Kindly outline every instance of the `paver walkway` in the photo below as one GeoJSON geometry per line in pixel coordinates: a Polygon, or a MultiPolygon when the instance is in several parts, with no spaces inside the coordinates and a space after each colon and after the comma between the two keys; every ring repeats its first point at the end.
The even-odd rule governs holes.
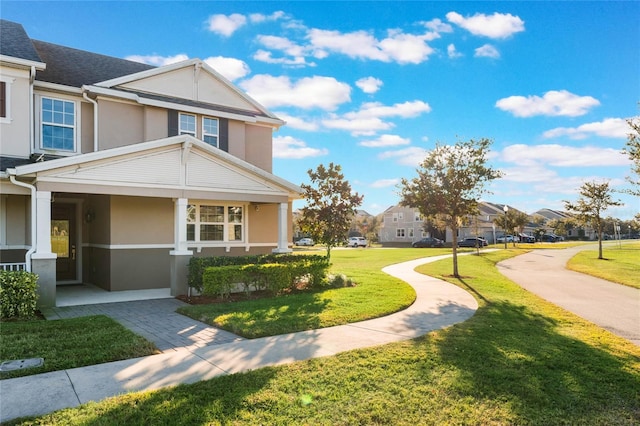
{"type": "Polygon", "coordinates": [[[176,350],[184,348],[191,350],[200,347],[216,345],[242,340],[243,338],[231,333],[208,325],[175,312],[179,307],[188,305],[186,303],[174,298],[135,301],[59,307],[45,309],[41,311],[48,320],[66,318],[72,318],[93,315],[106,315],[117,321],[127,328],[155,343],[156,347],[163,352],[176,350]]]}

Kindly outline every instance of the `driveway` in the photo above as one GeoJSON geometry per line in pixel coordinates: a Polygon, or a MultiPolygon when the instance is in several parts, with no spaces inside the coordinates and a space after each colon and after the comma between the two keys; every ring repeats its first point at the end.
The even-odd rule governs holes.
{"type": "Polygon", "coordinates": [[[594,323],[599,326],[640,346],[640,290],[569,270],[565,266],[568,260],[580,251],[598,248],[590,245],[563,249],[534,250],[525,254],[498,263],[498,270],[507,277],[529,291],[594,323]]]}

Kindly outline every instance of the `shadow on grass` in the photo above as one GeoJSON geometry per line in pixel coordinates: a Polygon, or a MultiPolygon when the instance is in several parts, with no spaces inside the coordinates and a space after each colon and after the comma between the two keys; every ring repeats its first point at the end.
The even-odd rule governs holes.
{"type": "MultiPolygon", "coordinates": [[[[463,324],[443,331],[437,343],[437,350],[443,362],[456,367],[461,373],[454,387],[460,398],[501,401],[507,404],[515,417],[524,424],[546,424],[566,421],[584,424],[633,424],[640,421],[640,379],[629,370],[640,362],[632,353],[611,353],[588,345],[581,341],[559,333],[558,329],[561,325],[552,319],[534,312],[528,308],[505,301],[489,302],[479,309],[474,318],[463,324]]],[[[417,339],[416,344],[425,344],[425,339],[417,339]]]]}

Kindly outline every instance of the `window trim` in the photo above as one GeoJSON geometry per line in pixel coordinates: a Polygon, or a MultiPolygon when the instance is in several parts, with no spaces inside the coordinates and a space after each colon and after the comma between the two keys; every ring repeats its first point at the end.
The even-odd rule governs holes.
{"type": "Polygon", "coordinates": [[[194,137],[197,137],[198,121],[198,116],[195,114],[187,113],[183,112],[179,112],[178,115],[178,135],[190,135],[194,137]],[[188,116],[193,117],[194,121],[194,127],[193,132],[191,131],[184,130],[182,127],[182,119],[181,121],[182,116],[188,116]]]}
{"type": "Polygon", "coordinates": [[[233,244],[244,245],[248,242],[248,205],[243,203],[206,201],[192,201],[187,204],[187,210],[192,206],[196,207],[194,215],[196,220],[190,221],[188,213],[186,222],[187,230],[187,242],[188,246],[217,246],[233,244]],[[200,208],[203,206],[218,207],[223,207],[223,222],[201,222],[200,217],[200,208]],[[213,225],[223,225],[222,232],[223,240],[201,240],[201,225],[213,225]],[[233,222],[229,221],[230,213],[229,209],[233,207],[240,207],[242,210],[242,217],[241,222],[233,222]],[[229,239],[232,226],[241,225],[241,239],[229,239]],[[194,226],[193,235],[195,239],[188,239],[189,232],[187,228],[191,225],[194,226]]]}
{"type": "Polygon", "coordinates": [[[396,231],[396,238],[406,238],[406,235],[405,228],[397,228],[396,231]],[[400,235],[401,234],[403,235],[400,235]]]}
{"type": "Polygon", "coordinates": [[[203,116],[202,119],[202,141],[213,147],[219,148],[220,144],[220,122],[219,118],[208,116],[203,116]],[[206,120],[213,120],[217,122],[217,132],[215,135],[211,133],[206,132],[205,128],[205,124],[206,120]],[[210,143],[208,143],[205,139],[206,136],[212,136],[216,138],[216,144],[214,145],[210,143]]]}
{"type": "Polygon", "coordinates": [[[81,134],[81,102],[75,98],[61,95],[53,96],[44,93],[40,93],[36,95],[38,111],[36,118],[37,122],[36,129],[36,133],[34,141],[33,153],[52,153],[61,156],[70,156],[75,155],[81,152],[81,143],[82,139],[81,134]],[[50,99],[73,103],[74,105],[74,123],[73,127],[74,133],[74,146],[73,150],[65,150],[53,148],[43,148],[43,134],[42,127],[44,123],[43,120],[43,110],[42,105],[43,99],[50,99]]]}
{"type": "Polygon", "coordinates": [[[4,95],[3,99],[0,99],[0,102],[3,102],[3,106],[0,106],[0,110],[4,109],[5,116],[0,116],[0,123],[11,123],[12,119],[11,110],[11,92],[12,84],[16,79],[0,76],[0,83],[2,83],[4,87],[4,95]]]}

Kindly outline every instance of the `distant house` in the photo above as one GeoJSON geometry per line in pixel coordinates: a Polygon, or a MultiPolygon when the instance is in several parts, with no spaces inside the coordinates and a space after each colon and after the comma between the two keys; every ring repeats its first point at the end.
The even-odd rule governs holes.
{"type": "MultiPolygon", "coordinates": [[[[532,214],[532,217],[537,218],[547,230],[549,232],[554,232],[553,228],[548,225],[552,224],[556,221],[568,223],[574,220],[574,216],[566,212],[545,208],[537,211],[532,214]]],[[[561,236],[571,239],[583,239],[594,240],[598,238],[597,233],[591,226],[575,226],[571,225],[563,227],[566,234],[561,236]]]]}
{"type": "Polygon", "coordinates": [[[198,58],[160,68],[28,38],[21,24],[0,20],[0,262],[3,268],[24,268],[39,274],[40,305],[55,306],[57,284],[90,283],[109,291],[168,287],[173,295],[186,293],[186,266],[191,256],[224,255],[289,251],[292,238],[291,201],[300,198],[301,188],[272,174],[272,133],[285,123],[198,58]]]}

